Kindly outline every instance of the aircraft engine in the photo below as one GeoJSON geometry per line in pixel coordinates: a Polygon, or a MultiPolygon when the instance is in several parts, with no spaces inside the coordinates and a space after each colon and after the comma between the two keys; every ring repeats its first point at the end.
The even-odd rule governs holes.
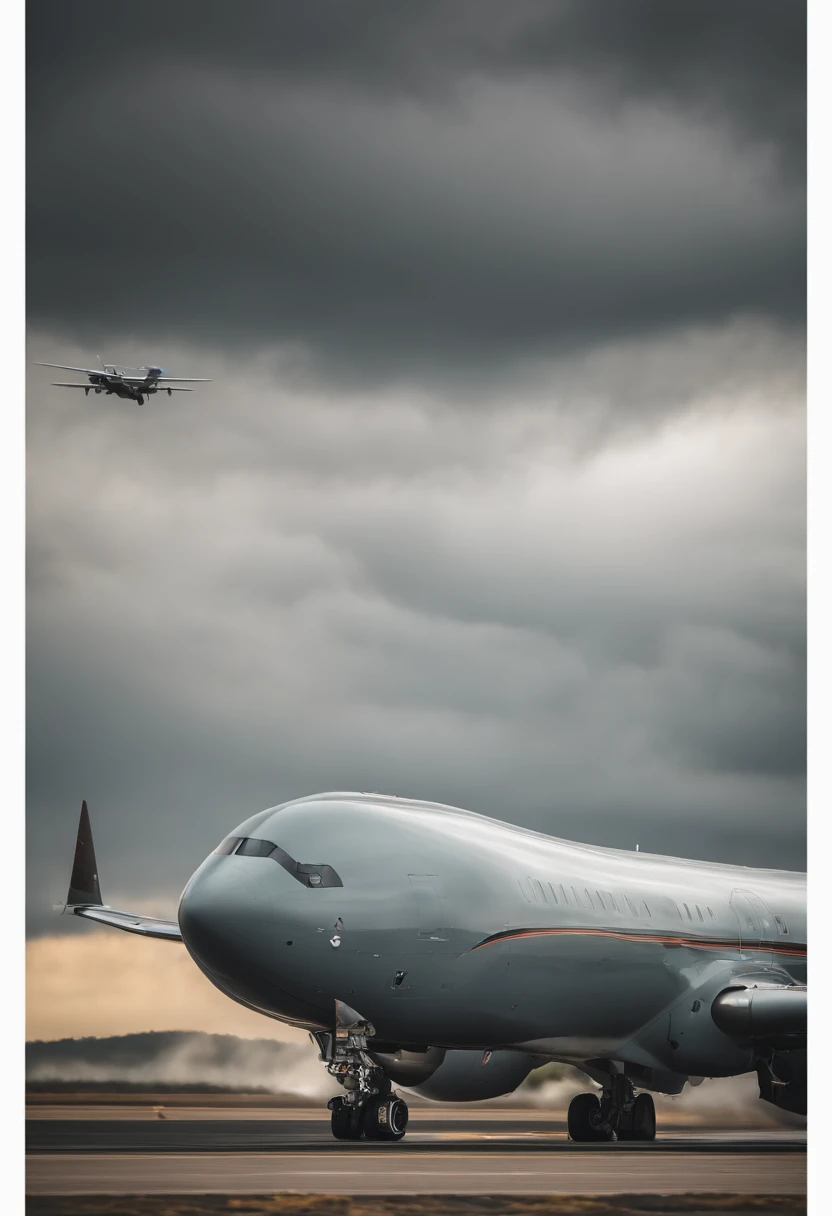
{"type": "Polygon", "coordinates": [[[422,1050],[408,1050],[400,1049],[390,1052],[368,1052],[374,1062],[384,1069],[385,1074],[394,1085],[408,1086],[412,1087],[428,1080],[442,1063],[446,1054],[444,1048],[428,1047],[422,1050]]]}
{"type": "Polygon", "coordinates": [[[530,1071],[544,1063],[544,1058],[511,1051],[449,1050],[444,1053],[444,1058],[429,1078],[421,1082],[401,1080],[400,1084],[418,1095],[434,1101],[476,1101],[500,1096],[514,1091],[525,1079],[530,1071]]]}

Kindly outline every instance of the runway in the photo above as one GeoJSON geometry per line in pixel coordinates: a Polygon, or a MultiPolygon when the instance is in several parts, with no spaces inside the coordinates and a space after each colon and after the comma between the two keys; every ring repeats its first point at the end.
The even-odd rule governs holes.
{"type": "Polygon", "coordinates": [[[256,1194],[280,1191],[300,1191],[321,1194],[583,1194],[727,1192],[738,1194],[804,1194],[806,1187],[804,1156],[775,1153],[756,1156],[751,1162],[746,1153],[677,1152],[621,1154],[608,1148],[590,1153],[567,1150],[551,1154],[503,1151],[476,1154],[454,1151],[442,1153],[353,1150],[342,1153],[220,1154],[38,1154],[27,1159],[27,1193],[34,1195],[59,1194],[186,1194],[212,1193],[256,1194]]]}
{"type": "Polygon", "coordinates": [[[43,1107],[27,1111],[27,1190],[30,1195],[254,1193],[301,1190],[323,1194],[583,1194],[721,1192],[749,1194],[805,1194],[806,1184],[805,1133],[790,1130],[718,1132],[684,1128],[665,1131],[653,1144],[575,1144],[567,1139],[562,1112],[415,1110],[405,1139],[397,1144],[339,1142],[331,1138],[325,1111],[163,1109],[120,1107],[43,1107]]]}

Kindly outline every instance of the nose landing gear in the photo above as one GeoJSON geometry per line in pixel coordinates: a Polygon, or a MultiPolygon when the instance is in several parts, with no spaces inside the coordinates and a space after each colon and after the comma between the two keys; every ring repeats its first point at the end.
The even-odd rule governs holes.
{"type": "Polygon", "coordinates": [[[344,1097],[334,1097],[329,1102],[332,1134],[336,1139],[398,1141],[404,1136],[409,1114],[407,1104],[393,1092],[389,1080],[367,1052],[367,1039],[375,1034],[373,1026],[343,1002],[336,1002],[336,1034],[315,1034],[320,1050],[320,1057],[326,1064],[327,1070],[346,1090],[344,1097]]]}
{"type": "Polygon", "coordinates": [[[620,1141],[653,1141],[656,1135],[656,1122],[654,1102],[650,1094],[642,1093],[636,1096],[631,1081],[621,1073],[613,1073],[608,1078],[601,1096],[589,1093],[577,1095],[570,1104],[567,1117],[569,1138],[577,1142],[620,1141]]]}

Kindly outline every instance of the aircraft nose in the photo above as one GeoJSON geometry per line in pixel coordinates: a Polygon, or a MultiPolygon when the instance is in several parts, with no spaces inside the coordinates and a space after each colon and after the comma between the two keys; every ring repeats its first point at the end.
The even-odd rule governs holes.
{"type": "Polygon", "coordinates": [[[308,929],[298,905],[298,896],[305,888],[273,862],[254,864],[247,858],[212,854],[197,871],[182,896],[179,908],[179,925],[187,951],[213,984],[228,996],[256,1010],[315,1029],[326,1024],[332,1002],[316,985],[318,950],[309,960],[300,943],[308,929]]]}
{"type": "Polygon", "coordinates": [[[264,934],[268,936],[273,925],[275,912],[273,900],[256,873],[244,871],[229,858],[211,856],[194,876],[183,894],[179,908],[179,924],[187,949],[205,969],[223,975],[233,975],[257,942],[262,943],[264,934]]]}

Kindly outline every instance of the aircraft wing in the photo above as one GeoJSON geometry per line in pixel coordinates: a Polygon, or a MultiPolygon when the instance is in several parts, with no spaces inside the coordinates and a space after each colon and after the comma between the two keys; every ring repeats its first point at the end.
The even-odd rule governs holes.
{"type": "MultiPolygon", "coordinates": [[[[160,376],[150,382],[152,384],[185,383],[204,383],[211,382],[211,379],[164,376],[160,376]]],[[[128,383],[136,383],[134,384],[146,383],[146,376],[121,375],[120,379],[128,383]]]]}
{"type": "Polygon", "coordinates": [[[182,942],[182,938],[178,923],[113,909],[107,906],[74,907],[67,905],[66,910],[76,915],[130,932],[153,938],[182,942]]]}
{"type": "Polygon", "coordinates": [[[102,903],[100,887],[87,805],[84,800],[81,811],[73,867],[66,904],[60,906],[60,910],[117,928],[144,936],[173,941],[182,941],[182,935],[177,922],[114,909],[102,903]]]}
{"type": "Polygon", "coordinates": [[[106,373],[101,369],[92,369],[77,367],[66,365],[58,365],[49,363],[37,362],[35,365],[59,369],[60,370],[70,370],[85,374],[101,376],[113,374],[111,373],[106,373]]]}
{"type": "Polygon", "coordinates": [[[88,391],[97,387],[88,383],[66,382],[52,382],[52,386],[63,387],[75,387],[82,388],[88,391]]]}
{"type": "MultiPolygon", "coordinates": [[[[113,377],[128,383],[144,383],[147,375],[121,375],[117,373],[106,371],[100,368],[96,369],[83,368],[66,365],[60,365],[36,361],[35,365],[53,368],[61,370],[69,370],[89,375],[113,377]]],[[[194,378],[170,376],[161,376],[151,383],[206,383],[211,382],[211,378],[194,378]]]]}

